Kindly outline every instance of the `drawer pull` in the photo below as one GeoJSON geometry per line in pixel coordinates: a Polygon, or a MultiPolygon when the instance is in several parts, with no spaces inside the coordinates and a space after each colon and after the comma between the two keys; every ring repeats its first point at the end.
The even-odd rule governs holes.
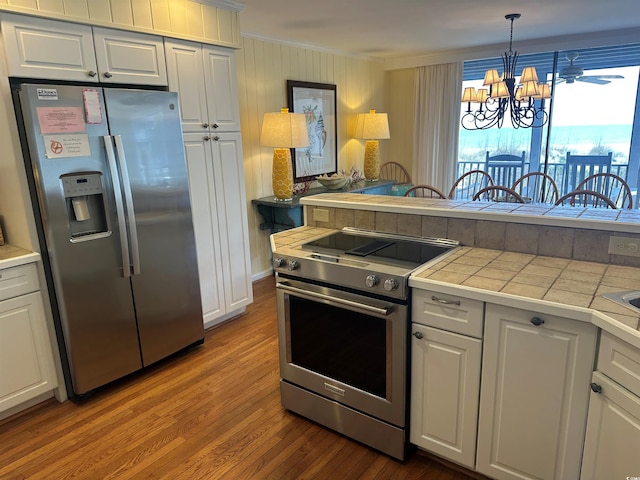
{"type": "Polygon", "coordinates": [[[423,334],[420,332],[416,332],[413,334],[417,339],[421,339],[423,338],[423,334]]]}
{"type": "Polygon", "coordinates": [[[538,317],[534,317],[529,321],[535,326],[539,326],[545,323],[544,320],[538,317]]]}
{"type": "Polygon", "coordinates": [[[462,303],[458,300],[450,300],[439,298],[435,296],[432,296],[431,299],[441,304],[450,305],[459,305],[462,303]]]}
{"type": "Polygon", "coordinates": [[[598,384],[594,382],[595,383],[591,383],[590,386],[591,390],[596,393],[602,393],[602,389],[601,385],[598,384]]]}

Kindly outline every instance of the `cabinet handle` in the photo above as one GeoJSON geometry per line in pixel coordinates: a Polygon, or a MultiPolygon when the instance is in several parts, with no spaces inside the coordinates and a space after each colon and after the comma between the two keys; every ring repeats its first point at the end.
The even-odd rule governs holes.
{"type": "Polygon", "coordinates": [[[96,77],[97,73],[98,72],[93,71],[89,71],[88,74],[89,77],[96,77]]]}
{"type": "Polygon", "coordinates": [[[113,75],[109,72],[105,72],[104,75],[105,78],[111,78],[112,76],[113,75]]]}
{"type": "Polygon", "coordinates": [[[215,141],[219,141],[220,139],[220,137],[216,135],[216,136],[213,137],[214,142],[215,141]]]}
{"type": "Polygon", "coordinates": [[[539,326],[545,323],[544,320],[538,317],[534,317],[529,321],[535,326],[539,326]]]}
{"type": "Polygon", "coordinates": [[[208,136],[204,136],[203,139],[205,141],[210,141],[211,139],[212,138],[208,136]]]}
{"type": "Polygon", "coordinates": [[[602,389],[601,385],[598,384],[594,382],[595,383],[591,383],[590,386],[591,390],[595,393],[602,393],[602,389]]]}
{"type": "Polygon", "coordinates": [[[209,124],[207,123],[205,123],[201,126],[206,129],[207,128],[209,128],[209,124]]]}
{"type": "Polygon", "coordinates": [[[458,300],[452,300],[442,299],[435,296],[433,296],[431,297],[432,301],[435,301],[441,304],[450,305],[448,304],[455,305],[459,305],[462,303],[458,300]]]}
{"type": "Polygon", "coordinates": [[[215,129],[219,128],[219,125],[216,123],[215,123],[211,126],[215,129]]]}
{"type": "Polygon", "coordinates": [[[413,334],[417,339],[421,339],[423,338],[423,334],[420,332],[416,332],[413,334]]]}

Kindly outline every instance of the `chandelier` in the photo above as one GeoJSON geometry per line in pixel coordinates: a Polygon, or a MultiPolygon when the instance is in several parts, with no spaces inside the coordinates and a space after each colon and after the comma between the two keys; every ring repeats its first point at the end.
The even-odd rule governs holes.
{"type": "Polygon", "coordinates": [[[541,127],[548,122],[548,115],[544,108],[542,100],[551,98],[549,85],[543,82],[539,83],[535,67],[524,67],[519,83],[516,81],[515,74],[518,52],[512,51],[513,25],[514,20],[520,18],[521,14],[506,14],[504,18],[511,21],[511,31],[509,45],[509,50],[502,55],[503,67],[503,74],[499,75],[497,69],[491,69],[486,71],[483,84],[486,88],[465,87],[461,103],[467,103],[467,109],[461,119],[461,126],[468,130],[478,130],[491,128],[495,126],[502,128],[505,117],[510,116],[513,128],[541,127]],[[472,111],[472,104],[478,104],[477,110],[472,111]],[[537,105],[535,100],[540,100],[537,105]]]}

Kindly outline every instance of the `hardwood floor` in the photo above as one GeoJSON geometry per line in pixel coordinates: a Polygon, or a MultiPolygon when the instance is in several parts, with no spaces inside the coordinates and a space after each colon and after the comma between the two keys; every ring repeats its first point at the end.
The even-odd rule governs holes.
{"type": "Polygon", "coordinates": [[[342,479],[417,479],[466,480],[472,478],[422,455],[412,454],[406,462],[399,462],[285,410],[280,406],[274,279],[269,277],[254,284],[254,302],[244,315],[207,332],[204,345],[183,353],[106,387],[81,403],[48,401],[0,423],[0,479],[173,479],[342,479]]]}

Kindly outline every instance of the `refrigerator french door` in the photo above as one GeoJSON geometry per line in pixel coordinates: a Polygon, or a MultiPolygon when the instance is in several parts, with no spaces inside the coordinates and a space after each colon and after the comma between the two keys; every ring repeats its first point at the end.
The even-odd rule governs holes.
{"type": "Polygon", "coordinates": [[[19,103],[28,150],[25,161],[32,174],[31,186],[37,199],[38,222],[54,305],[54,315],[62,344],[67,385],[77,397],[151,364],[188,346],[202,342],[204,336],[193,228],[177,95],[171,92],[58,85],[22,84],[19,88],[19,103]]]}

